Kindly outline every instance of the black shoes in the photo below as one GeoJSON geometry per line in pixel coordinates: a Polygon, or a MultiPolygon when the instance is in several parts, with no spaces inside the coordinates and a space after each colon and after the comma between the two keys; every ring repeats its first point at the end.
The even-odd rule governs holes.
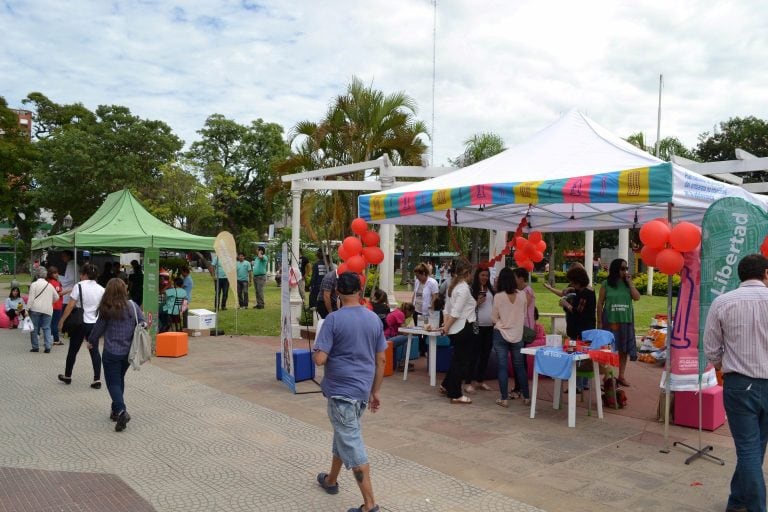
{"type": "Polygon", "coordinates": [[[35,352],[39,352],[39,348],[33,348],[29,350],[31,351],[29,352],[37,353],[35,352]]]}
{"type": "Polygon", "coordinates": [[[51,349],[47,348],[45,350],[44,348],[44,353],[50,353],[51,351],[51,349]]]}
{"type": "Polygon", "coordinates": [[[101,389],[101,382],[97,380],[95,380],[90,386],[91,388],[96,389],[101,389]]]}
{"type": "Polygon", "coordinates": [[[124,430],[131,418],[127,411],[123,409],[117,416],[115,430],[116,432],[120,432],[124,430]]]}
{"type": "Polygon", "coordinates": [[[115,411],[112,411],[109,417],[111,421],[116,422],[118,419],[119,414],[115,411]]]}
{"type": "Polygon", "coordinates": [[[71,384],[72,379],[70,378],[72,377],[66,377],[65,375],[61,374],[58,375],[58,380],[62,381],[63,382],[68,385],[71,384]]]}

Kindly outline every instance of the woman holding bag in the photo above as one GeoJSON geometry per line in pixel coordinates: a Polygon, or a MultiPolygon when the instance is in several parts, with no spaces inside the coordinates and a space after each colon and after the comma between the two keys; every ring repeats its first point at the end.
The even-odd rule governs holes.
{"type": "MultiPolygon", "coordinates": [[[[80,277],[81,281],[74,285],[71,292],[70,299],[59,322],[59,330],[61,331],[66,321],[76,307],[83,308],[83,324],[71,329],[64,374],[59,374],[58,379],[66,384],[70,384],[72,380],[71,376],[78,352],[84,339],[89,335],[97,320],[98,308],[105,290],[95,280],[97,273],[96,267],[90,264],[84,264],[80,270],[80,277]]],[[[100,390],[101,358],[97,348],[89,348],[93,369],[94,377],[91,388],[100,390]]]]}
{"type": "Polygon", "coordinates": [[[129,366],[129,354],[133,339],[134,329],[138,323],[143,323],[144,319],[141,309],[129,298],[127,286],[120,278],[109,279],[98,309],[98,319],[87,338],[89,348],[98,351],[99,338],[104,337],[104,344],[102,358],[106,385],[112,400],[110,419],[116,422],[115,431],[119,432],[125,429],[131,418],[124,403],[125,375],[129,366]]]}
{"type": "Polygon", "coordinates": [[[30,352],[39,352],[39,331],[42,330],[44,339],[44,353],[50,353],[53,340],[51,332],[51,321],[53,313],[53,304],[59,299],[59,295],[51,284],[46,280],[47,274],[45,267],[41,266],[34,270],[37,278],[35,282],[30,285],[29,292],[30,299],[28,304],[29,314],[33,324],[33,329],[30,334],[32,347],[30,352]]]}
{"type": "MultiPolygon", "coordinates": [[[[491,317],[494,323],[493,343],[498,359],[498,376],[499,386],[501,397],[496,400],[496,404],[503,407],[508,407],[508,383],[509,379],[508,368],[508,355],[511,351],[515,377],[516,388],[520,389],[526,405],[530,403],[527,374],[525,370],[524,357],[521,352],[523,345],[522,337],[528,305],[526,292],[519,290],[516,276],[511,269],[505,267],[499,273],[497,284],[498,288],[493,300],[493,306],[491,317]]],[[[516,398],[514,391],[512,397],[516,398]]]]}

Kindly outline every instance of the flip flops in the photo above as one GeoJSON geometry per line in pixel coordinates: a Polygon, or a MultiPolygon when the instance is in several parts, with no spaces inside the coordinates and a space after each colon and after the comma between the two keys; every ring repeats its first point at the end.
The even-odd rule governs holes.
{"type": "Polygon", "coordinates": [[[329,494],[333,495],[338,494],[339,490],[338,483],[331,485],[327,484],[326,481],[327,473],[322,472],[317,475],[317,481],[320,486],[329,494]]]}
{"type": "Polygon", "coordinates": [[[452,404],[471,404],[472,400],[468,397],[464,395],[459,398],[455,398],[450,400],[451,405],[452,404]]]}
{"type": "MultiPolygon", "coordinates": [[[[348,509],[348,512],[366,512],[364,507],[366,506],[364,505],[359,506],[361,507],[356,508],[352,508],[348,509]]],[[[368,512],[379,512],[380,510],[379,506],[375,504],[375,506],[367,511],[368,512]]]]}

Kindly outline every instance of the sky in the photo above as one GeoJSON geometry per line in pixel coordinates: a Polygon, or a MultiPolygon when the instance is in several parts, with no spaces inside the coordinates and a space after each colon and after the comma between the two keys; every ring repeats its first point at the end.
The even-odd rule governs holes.
{"type": "Polygon", "coordinates": [[[163,120],[188,144],[195,141],[208,116],[217,113],[246,125],[259,118],[282,125],[288,134],[297,121],[319,121],[336,95],[343,94],[353,75],[385,93],[404,91],[418,104],[417,116],[431,128],[434,165],[443,165],[463,152],[464,142],[475,134],[493,131],[512,147],[574,107],[622,138],[640,130],[649,144],[655,142],[660,73],[663,77],[661,136],[677,136],[688,148],[696,145],[699,134],[732,117],[753,115],[768,120],[768,36],[768,12],[764,0],[702,1],[631,1],[438,0],[436,10],[431,0],[193,0],[185,1],[125,0],[111,2],[99,0],[0,0],[0,93],[12,107],[23,108],[22,99],[35,90],[58,103],[81,103],[93,111],[100,104],[124,105],[141,118],[163,120]]]}

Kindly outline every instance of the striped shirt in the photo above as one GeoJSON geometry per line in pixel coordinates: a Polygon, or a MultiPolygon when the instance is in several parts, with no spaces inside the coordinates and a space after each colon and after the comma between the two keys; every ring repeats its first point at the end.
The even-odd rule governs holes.
{"type": "Polygon", "coordinates": [[[753,378],[768,379],[768,288],[761,280],[749,280],[744,282],[736,289],[715,298],[709,310],[704,333],[704,348],[707,359],[714,364],[721,363],[723,373],[735,372],[753,378]]]}

